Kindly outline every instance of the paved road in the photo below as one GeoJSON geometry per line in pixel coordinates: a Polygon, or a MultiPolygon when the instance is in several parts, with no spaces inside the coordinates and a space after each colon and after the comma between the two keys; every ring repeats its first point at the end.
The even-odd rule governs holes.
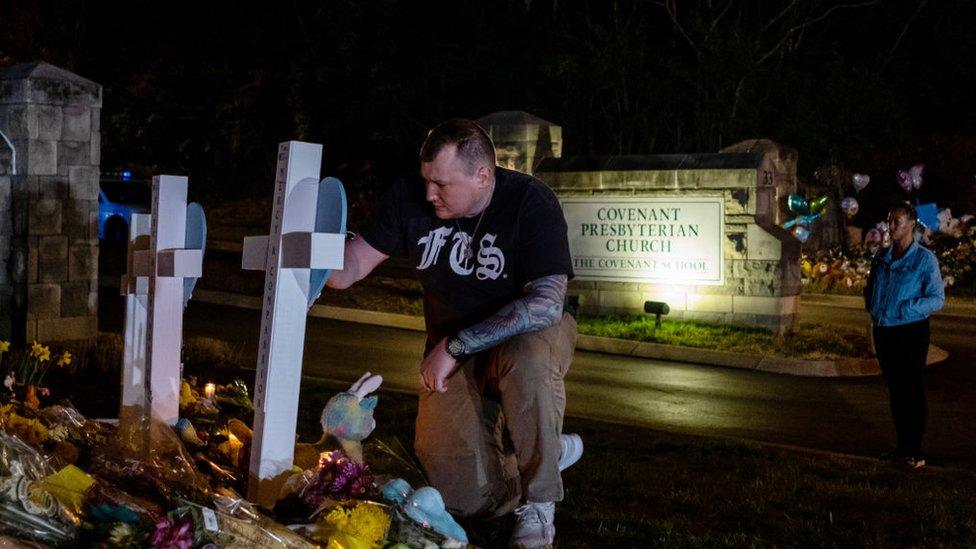
{"type": "MultiPolygon", "coordinates": [[[[887,448],[892,438],[886,396],[881,379],[806,378],[672,362],[621,357],[578,351],[567,381],[568,415],[641,425],[672,432],[739,437],[872,456],[887,448]]],[[[950,360],[930,370],[930,418],[927,445],[933,463],[976,469],[976,375],[972,367],[976,354],[976,323],[971,318],[943,317],[934,320],[934,341],[951,352],[950,360]]],[[[348,381],[356,379],[364,369],[383,374],[388,388],[412,392],[416,386],[416,368],[423,344],[422,333],[309,318],[304,365],[305,375],[348,381]]],[[[259,323],[258,312],[192,302],[185,315],[185,334],[211,336],[240,342],[249,354],[255,353],[259,323]]],[[[818,306],[803,306],[803,320],[865,326],[868,320],[860,311],[818,306]]],[[[103,330],[118,330],[122,312],[120,300],[103,291],[100,318],[103,330]]]]}

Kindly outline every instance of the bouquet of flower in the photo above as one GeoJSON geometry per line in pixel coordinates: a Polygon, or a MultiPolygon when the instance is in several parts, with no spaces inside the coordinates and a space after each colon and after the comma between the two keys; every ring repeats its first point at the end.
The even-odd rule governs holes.
{"type": "Polygon", "coordinates": [[[318,509],[325,498],[338,501],[365,498],[372,484],[373,478],[368,465],[358,463],[349,459],[340,449],[329,452],[323,452],[319,468],[301,494],[302,500],[313,510],[318,509]]]}

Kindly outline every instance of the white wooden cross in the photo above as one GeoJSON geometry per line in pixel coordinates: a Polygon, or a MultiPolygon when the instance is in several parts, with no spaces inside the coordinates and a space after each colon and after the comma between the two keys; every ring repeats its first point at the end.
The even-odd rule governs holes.
{"type": "Polygon", "coordinates": [[[202,207],[195,203],[187,205],[187,177],[162,175],[153,178],[151,215],[134,214],[131,223],[127,274],[123,281],[122,290],[127,296],[124,361],[122,379],[122,409],[120,413],[120,427],[134,443],[139,441],[133,435],[144,432],[148,427],[145,420],[149,419],[173,426],[179,418],[179,396],[181,380],[180,361],[182,345],[182,314],[197,278],[201,276],[206,233],[206,223],[202,207]]]}
{"type": "Polygon", "coordinates": [[[124,346],[122,375],[121,406],[119,414],[120,424],[130,436],[133,429],[141,429],[141,419],[145,416],[146,404],[145,372],[149,266],[148,256],[151,216],[147,214],[134,213],[131,217],[127,253],[126,271],[121,280],[121,294],[126,297],[126,312],[124,330],[124,346]]]}
{"type": "Polygon", "coordinates": [[[291,141],[279,145],[270,236],[245,237],[243,249],[242,268],[266,271],[255,389],[255,413],[247,496],[249,500],[266,507],[274,506],[282,484],[292,468],[307,312],[322,291],[330,269],[341,269],[343,265],[346,213],[345,195],[341,183],[334,178],[319,179],[322,145],[291,141]]]}

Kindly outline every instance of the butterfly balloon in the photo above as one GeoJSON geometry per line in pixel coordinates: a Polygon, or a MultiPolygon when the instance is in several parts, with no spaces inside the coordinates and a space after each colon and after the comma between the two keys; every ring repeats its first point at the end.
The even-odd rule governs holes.
{"type": "Polygon", "coordinates": [[[924,164],[918,164],[913,166],[907,171],[903,170],[899,171],[898,176],[899,184],[904,191],[909,192],[917,191],[922,186],[922,175],[924,168],[924,164]]]}

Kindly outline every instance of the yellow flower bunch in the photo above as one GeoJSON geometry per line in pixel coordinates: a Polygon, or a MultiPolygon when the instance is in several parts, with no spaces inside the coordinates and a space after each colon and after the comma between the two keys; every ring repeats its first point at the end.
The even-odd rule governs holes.
{"type": "Polygon", "coordinates": [[[3,354],[9,351],[10,347],[10,342],[5,340],[0,340],[0,366],[3,362],[3,354]]]}
{"type": "MultiPolygon", "coordinates": [[[[24,385],[40,385],[48,368],[50,367],[51,353],[50,347],[43,345],[37,341],[33,341],[28,354],[21,363],[16,376],[17,382],[24,385]]],[[[68,363],[71,363],[70,352],[68,358],[68,363]]]]}
{"type": "Polygon", "coordinates": [[[7,416],[4,428],[8,432],[16,435],[32,446],[36,446],[47,440],[48,430],[39,419],[23,417],[15,413],[12,413],[7,416]]]}
{"type": "Polygon", "coordinates": [[[50,358],[50,348],[42,345],[35,340],[32,345],[30,353],[30,357],[42,362],[48,361],[50,358]]]}
{"type": "Polygon", "coordinates": [[[382,547],[391,521],[390,517],[382,506],[370,502],[360,501],[352,507],[338,506],[325,516],[318,525],[319,533],[327,535],[329,539],[329,547],[354,547],[373,548],[382,547]]]}

